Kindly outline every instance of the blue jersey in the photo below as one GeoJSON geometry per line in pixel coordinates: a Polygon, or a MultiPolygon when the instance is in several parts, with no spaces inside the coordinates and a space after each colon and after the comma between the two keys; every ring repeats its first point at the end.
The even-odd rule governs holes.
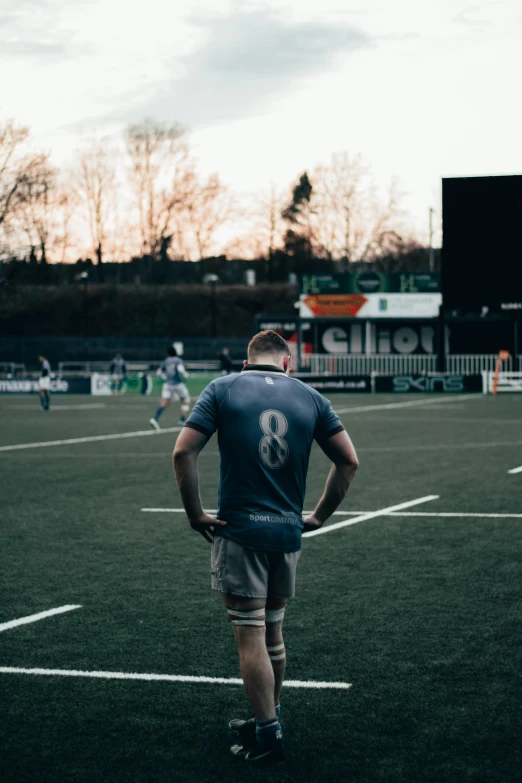
{"type": "Polygon", "coordinates": [[[163,362],[160,369],[163,376],[169,385],[177,385],[184,382],[185,372],[182,360],[178,357],[168,357],[163,362]]]}
{"type": "Polygon", "coordinates": [[[42,363],[41,373],[41,377],[46,377],[50,375],[51,369],[50,363],[46,360],[45,359],[42,363]]]}
{"type": "Polygon", "coordinates": [[[124,359],[116,357],[111,361],[110,371],[112,375],[122,376],[126,376],[126,363],[124,359]]]}
{"type": "Polygon", "coordinates": [[[227,522],[227,526],[219,529],[219,534],[231,539],[248,548],[263,551],[292,552],[300,550],[303,525],[302,514],[309,458],[313,440],[323,443],[334,434],[344,429],[328,400],[312,388],[270,365],[248,365],[240,374],[226,376],[212,381],[199,398],[185,425],[210,436],[217,430],[221,461],[218,503],[218,518],[227,522]]]}

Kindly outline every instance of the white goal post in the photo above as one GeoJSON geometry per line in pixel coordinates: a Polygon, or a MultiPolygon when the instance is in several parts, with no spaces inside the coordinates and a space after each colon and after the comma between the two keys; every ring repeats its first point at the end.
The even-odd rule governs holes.
{"type": "MultiPolygon", "coordinates": [[[[499,372],[496,393],[509,392],[522,392],[522,372],[499,372]]],[[[494,385],[495,372],[487,371],[482,371],[483,387],[483,394],[492,394],[494,385]]]]}

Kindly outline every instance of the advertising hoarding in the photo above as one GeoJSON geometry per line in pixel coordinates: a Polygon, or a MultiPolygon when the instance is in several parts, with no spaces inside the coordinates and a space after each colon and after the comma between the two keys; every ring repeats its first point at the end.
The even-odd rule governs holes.
{"type": "MultiPolygon", "coordinates": [[[[90,394],[91,390],[91,383],[89,378],[65,377],[60,378],[52,378],[50,388],[51,394],[90,394]]],[[[0,379],[0,394],[39,394],[39,389],[38,378],[15,378],[11,379],[0,379]]]]}
{"type": "MultiPolygon", "coordinates": [[[[130,394],[133,395],[139,394],[144,395],[149,395],[154,391],[159,394],[164,381],[157,376],[154,376],[142,373],[126,376],[121,390],[124,395],[130,394]]],[[[89,382],[89,390],[92,395],[99,396],[110,396],[114,391],[111,375],[106,373],[93,373],[89,382]]]]}
{"type": "Polygon", "coordinates": [[[399,273],[379,272],[371,270],[360,272],[351,272],[329,275],[301,275],[301,293],[309,295],[338,294],[361,294],[366,295],[376,293],[435,293],[440,292],[440,275],[433,273],[399,273]]]}
{"type": "Polygon", "coordinates": [[[321,393],[371,393],[371,376],[330,375],[332,376],[303,374],[293,376],[314,388],[321,393]]]}
{"type": "Polygon", "coordinates": [[[439,314],[439,309],[442,302],[442,295],[438,293],[422,293],[418,294],[410,293],[370,294],[349,294],[335,293],[317,295],[301,294],[299,304],[300,317],[305,318],[361,318],[370,319],[393,318],[436,318],[439,314]]]}
{"type": "Polygon", "coordinates": [[[404,374],[391,376],[374,376],[374,388],[376,392],[415,393],[451,393],[478,392],[482,391],[482,375],[437,374],[421,375],[404,374]]]}

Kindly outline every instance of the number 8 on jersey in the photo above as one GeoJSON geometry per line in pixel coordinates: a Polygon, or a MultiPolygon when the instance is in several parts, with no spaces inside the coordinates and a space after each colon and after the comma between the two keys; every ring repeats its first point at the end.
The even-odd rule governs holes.
{"type": "Polygon", "coordinates": [[[262,462],[270,469],[277,469],[282,467],[286,463],[289,453],[289,448],[284,436],[288,429],[288,423],[286,418],[282,412],[275,410],[266,410],[261,415],[259,421],[260,427],[263,433],[259,446],[259,451],[262,462]]]}

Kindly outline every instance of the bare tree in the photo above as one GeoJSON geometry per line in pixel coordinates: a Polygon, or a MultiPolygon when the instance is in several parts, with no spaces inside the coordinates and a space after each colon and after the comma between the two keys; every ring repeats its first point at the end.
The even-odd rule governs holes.
{"type": "Polygon", "coordinates": [[[320,165],[312,172],[313,189],[313,204],[315,216],[314,225],[314,238],[316,246],[316,252],[329,258],[344,259],[348,262],[357,258],[360,239],[361,226],[365,221],[363,217],[370,183],[368,177],[369,173],[360,156],[351,159],[347,153],[338,153],[333,155],[329,165],[320,165]]]}
{"type": "Polygon", "coordinates": [[[45,264],[48,260],[48,253],[56,225],[57,170],[51,166],[49,156],[43,156],[38,164],[34,164],[21,182],[18,190],[19,200],[16,216],[19,227],[26,234],[33,253],[39,247],[40,255],[40,263],[45,264]]]}
{"type": "Polygon", "coordinates": [[[116,183],[115,159],[112,151],[104,140],[96,140],[86,147],[78,150],[75,177],[79,197],[84,205],[93,249],[99,265],[103,263],[104,248],[113,205],[113,195],[116,183]]]}
{"type": "Polygon", "coordinates": [[[29,186],[35,177],[39,176],[39,171],[46,160],[46,155],[32,153],[25,150],[25,146],[29,136],[29,128],[22,126],[18,126],[10,120],[0,125],[0,228],[6,230],[10,221],[18,212],[20,207],[30,190],[29,186]]]}
{"type": "Polygon", "coordinates": [[[69,249],[73,243],[73,233],[71,227],[71,223],[78,206],[78,199],[77,194],[74,188],[68,184],[61,182],[58,186],[55,200],[56,204],[56,228],[55,245],[59,252],[59,259],[60,263],[66,263],[69,249]]]}
{"type": "Polygon", "coordinates": [[[228,188],[221,182],[218,175],[215,173],[210,175],[205,182],[198,183],[194,189],[187,207],[188,220],[192,230],[199,259],[208,255],[217,231],[229,221],[232,215],[234,204],[234,199],[228,188]]]}
{"type": "Polygon", "coordinates": [[[275,250],[283,245],[284,224],[282,216],[285,202],[285,196],[281,190],[276,187],[272,182],[267,193],[261,196],[258,202],[260,213],[259,230],[265,241],[267,259],[271,260],[274,254],[275,250]]]}
{"type": "Polygon", "coordinates": [[[180,215],[188,204],[195,183],[194,164],[183,127],[179,124],[167,125],[149,119],[127,128],[126,135],[127,150],[131,163],[131,176],[134,187],[139,216],[142,251],[156,258],[165,258],[174,234],[181,245],[182,222],[180,215]]]}
{"type": "Polygon", "coordinates": [[[391,247],[396,247],[400,237],[402,214],[400,207],[400,194],[396,182],[392,183],[386,198],[380,197],[370,170],[359,155],[352,158],[345,152],[333,154],[330,164],[317,166],[312,175],[313,189],[312,196],[313,234],[316,255],[346,262],[374,260],[389,253],[391,247]]]}

